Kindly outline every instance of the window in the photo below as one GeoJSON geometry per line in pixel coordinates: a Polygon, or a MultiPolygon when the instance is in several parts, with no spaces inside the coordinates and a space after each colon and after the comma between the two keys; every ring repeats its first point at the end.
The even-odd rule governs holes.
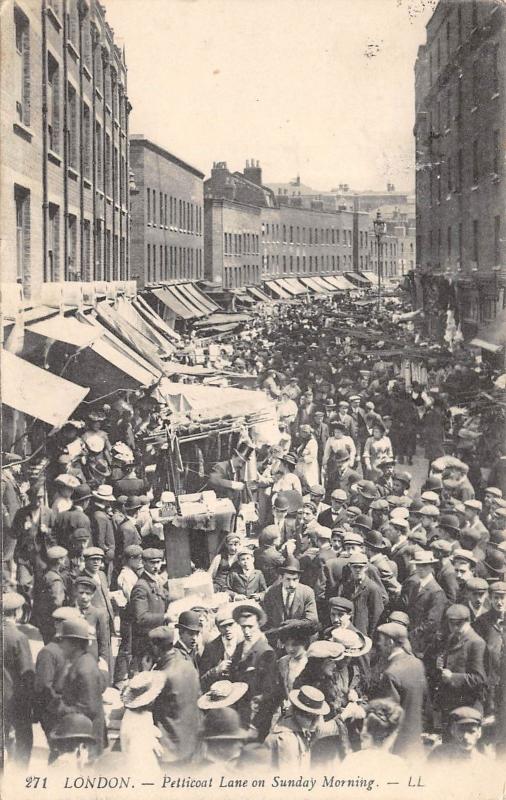
{"type": "Polygon", "coordinates": [[[437,41],[437,68],[440,69],[441,65],[441,42],[439,38],[437,41]]]}
{"type": "Polygon", "coordinates": [[[50,203],[48,210],[48,241],[47,262],[46,273],[44,276],[44,281],[53,281],[58,279],[59,275],[59,206],[50,203]]]}
{"type": "Polygon", "coordinates": [[[474,107],[477,107],[479,103],[479,82],[479,64],[478,60],[474,60],[472,67],[472,102],[474,107]]]}
{"type": "Polygon", "coordinates": [[[102,129],[100,124],[96,121],[95,127],[96,149],[96,176],[97,188],[103,192],[103,150],[102,129]]]}
{"type": "Polygon", "coordinates": [[[452,174],[453,166],[452,157],[450,156],[448,157],[447,168],[447,177],[448,193],[452,193],[452,174]]]}
{"type": "Polygon", "coordinates": [[[73,44],[77,44],[78,38],[78,34],[77,30],[78,26],[77,15],[77,8],[74,0],[69,1],[67,7],[66,19],[67,35],[67,40],[73,43],[73,44]]]}
{"type": "Polygon", "coordinates": [[[451,226],[448,226],[447,231],[447,254],[450,259],[452,252],[452,230],[451,226]]]}
{"type": "Polygon", "coordinates": [[[498,215],[494,217],[494,265],[498,267],[501,263],[501,217],[498,215]]]}
{"type": "Polygon", "coordinates": [[[458,4],[457,9],[457,28],[458,44],[460,45],[462,41],[462,6],[458,4]]]}
{"type": "MultiPolygon", "coordinates": [[[[108,196],[111,196],[112,192],[112,160],[111,141],[111,137],[106,132],[105,141],[105,191],[108,196]]],[[[153,202],[154,200],[154,192],[153,194],[153,202]]],[[[153,204],[154,207],[154,201],[153,204]]]]}
{"type": "Polygon", "coordinates": [[[463,182],[463,152],[460,148],[457,155],[457,164],[456,187],[456,191],[459,192],[462,190],[463,182]]]}
{"type": "Polygon", "coordinates": [[[92,158],[91,149],[91,139],[90,116],[90,110],[89,106],[83,103],[83,162],[84,176],[90,179],[91,173],[91,162],[92,158]]]}
{"type": "Polygon", "coordinates": [[[15,108],[17,120],[24,125],[29,126],[30,122],[30,49],[29,23],[28,19],[19,8],[15,7],[14,11],[15,39],[16,55],[14,97],[15,95],[15,108]]]}
{"type": "Polygon", "coordinates": [[[178,219],[178,226],[181,230],[182,229],[183,225],[183,217],[182,202],[183,201],[179,200],[178,205],[178,212],[179,210],[178,219]]]}
{"type": "Polygon", "coordinates": [[[163,213],[164,207],[163,198],[163,194],[161,191],[159,194],[159,222],[160,226],[163,226],[163,213]]]}
{"type": "Polygon", "coordinates": [[[477,0],[472,0],[472,16],[471,14],[472,27],[475,28],[478,26],[478,5],[477,0]]]}
{"type": "Polygon", "coordinates": [[[156,281],[156,246],[154,243],[152,246],[152,277],[153,281],[156,281]]]}
{"type": "Polygon", "coordinates": [[[447,21],[446,26],[446,44],[447,60],[449,60],[450,53],[451,47],[451,28],[450,23],[451,22],[447,21]]]}
{"type": "Polygon", "coordinates": [[[472,245],[473,249],[473,254],[472,259],[478,267],[479,263],[479,220],[475,219],[472,224],[473,234],[473,241],[472,245]]]}
{"type": "Polygon", "coordinates": [[[457,119],[460,123],[462,117],[463,103],[463,94],[462,81],[460,78],[457,84],[457,119]]]}
{"type": "Polygon", "coordinates": [[[147,283],[151,283],[151,246],[148,242],[147,245],[147,283]]]}
{"type": "Polygon", "coordinates": [[[309,235],[309,244],[311,245],[313,243],[312,228],[310,228],[308,229],[309,235]]]}
{"type": "Polygon", "coordinates": [[[16,219],[16,253],[17,275],[18,279],[24,280],[25,276],[29,274],[30,256],[30,190],[15,185],[14,189],[15,197],[16,219]]]}
{"type": "Polygon", "coordinates": [[[79,149],[78,132],[77,103],[77,92],[69,82],[67,86],[68,106],[67,139],[68,147],[67,156],[69,165],[72,169],[77,170],[79,149]]]}
{"type": "Polygon", "coordinates": [[[47,120],[48,142],[49,149],[56,153],[60,153],[60,126],[59,81],[59,70],[58,63],[49,52],[47,58],[48,83],[47,92],[47,120]]]}
{"type": "Polygon", "coordinates": [[[473,180],[473,184],[476,185],[479,180],[479,157],[478,140],[474,140],[472,146],[472,160],[473,180]]]}
{"type": "Polygon", "coordinates": [[[71,281],[80,279],[80,272],[77,259],[77,216],[70,214],[68,216],[68,237],[67,266],[65,279],[71,281]]]}
{"type": "Polygon", "coordinates": [[[463,260],[463,227],[462,223],[459,223],[458,228],[458,245],[459,259],[459,263],[462,264],[463,260]]]}
{"type": "Polygon", "coordinates": [[[314,243],[317,244],[318,244],[318,230],[319,229],[315,228],[314,233],[314,243]]]}
{"type": "Polygon", "coordinates": [[[289,238],[290,243],[293,243],[293,226],[290,226],[290,240],[289,238]]]}
{"type": "Polygon", "coordinates": [[[283,243],[286,243],[287,241],[287,232],[286,225],[283,225],[283,243]]]}
{"type": "Polygon", "coordinates": [[[93,277],[91,270],[91,224],[90,220],[84,220],[83,225],[83,245],[82,249],[83,253],[83,276],[88,279],[93,277]]]}

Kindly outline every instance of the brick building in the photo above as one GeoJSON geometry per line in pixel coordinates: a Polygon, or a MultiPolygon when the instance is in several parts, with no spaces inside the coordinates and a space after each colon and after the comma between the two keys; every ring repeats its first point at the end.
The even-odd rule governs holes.
{"type": "Polygon", "coordinates": [[[204,272],[203,245],[204,241],[203,198],[203,173],[143,136],[135,134],[130,136],[130,163],[135,185],[131,198],[131,241],[130,264],[131,278],[137,280],[139,288],[151,283],[176,279],[195,280],[202,279],[204,272]]]}
{"type": "Polygon", "coordinates": [[[3,198],[1,210],[3,281],[23,283],[26,296],[37,297],[37,286],[50,281],[116,280],[128,278],[129,206],[128,116],[130,111],[124,53],[115,45],[113,31],[106,21],[104,7],[95,0],[7,0],[3,3],[0,36],[2,60],[0,192],[3,198]]]}
{"type": "Polygon", "coordinates": [[[476,323],[493,318],[504,305],[504,289],[506,285],[504,215],[506,192],[504,176],[505,106],[505,71],[506,57],[505,24],[506,9],[503,3],[492,0],[440,0],[427,25],[427,41],[419,49],[415,70],[416,119],[415,128],[417,168],[416,177],[416,215],[417,267],[424,284],[428,310],[438,314],[440,288],[446,298],[449,289],[455,292],[462,319],[476,323]]]}
{"type": "Polygon", "coordinates": [[[243,173],[229,171],[225,162],[215,162],[210,177],[204,184],[205,206],[205,276],[208,281],[228,287],[236,287],[278,276],[315,275],[369,269],[369,215],[341,209],[330,210],[317,200],[305,205],[300,196],[286,194],[262,183],[262,173],[258,162],[248,161],[243,173]]]}

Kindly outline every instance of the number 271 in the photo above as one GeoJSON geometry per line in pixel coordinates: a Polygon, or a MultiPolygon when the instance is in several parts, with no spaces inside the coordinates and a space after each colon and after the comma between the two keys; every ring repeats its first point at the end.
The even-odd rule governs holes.
{"type": "Polygon", "coordinates": [[[25,777],[25,788],[31,788],[35,789],[40,788],[47,788],[47,777],[31,776],[25,777]]]}

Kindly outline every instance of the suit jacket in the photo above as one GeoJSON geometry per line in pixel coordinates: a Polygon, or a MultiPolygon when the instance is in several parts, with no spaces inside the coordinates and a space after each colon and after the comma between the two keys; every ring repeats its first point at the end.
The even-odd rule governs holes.
{"type": "Polygon", "coordinates": [[[112,673],[111,635],[108,617],[106,609],[97,608],[92,605],[85,611],[81,611],[81,614],[95,632],[96,639],[89,647],[89,651],[97,658],[103,658],[108,666],[109,673],[112,673]]]}
{"type": "Polygon", "coordinates": [[[209,476],[208,487],[214,489],[219,497],[223,497],[231,499],[236,509],[238,510],[242,499],[243,492],[231,488],[230,483],[236,480],[243,480],[243,477],[237,479],[231,461],[224,461],[215,464],[209,476]]]}
{"type": "Polygon", "coordinates": [[[129,609],[132,626],[132,655],[141,655],[146,652],[149,643],[148,634],[150,630],[164,623],[164,616],[169,604],[169,597],[168,590],[163,587],[156,581],[148,578],[144,572],[135,585],[130,596],[129,609]]]}
{"type": "Polygon", "coordinates": [[[422,749],[421,736],[423,729],[423,710],[428,690],[424,666],[421,660],[412,655],[403,652],[394,655],[382,673],[379,683],[372,693],[372,698],[381,697],[389,697],[401,705],[404,712],[404,716],[393,748],[393,752],[403,755],[413,754],[422,749]]]}
{"type": "MultiPolygon", "coordinates": [[[[310,587],[299,583],[296,587],[288,618],[293,619],[306,619],[318,624],[318,617],[314,592],[310,587]]],[[[266,592],[264,597],[263,606],[264,610],[267,615],[269,628],[277,628],[286,619],[282,593],[282,587],[281,583],[275,583],[266,592]]]]}
{"type": "Polygon", "coordinates": [[[35,524],[31,518],[32,508],[26,506],[16,511],[12,525],[11,534],[16,540],[14,552],[14,559],[18,562],[30,566],[33,572],[43,572],[46,568],[46,548],[57,543],[53,528],[55,521],[55,514],[46,506],[41,506],[38,520],[35,524]],[[41,530],[41,526],[45,526],[49,530],[45,534],[41,530]]]}
{"type": "Polygon", "coordinates": [[[346,467],[343,472],[339,474],[334,472],[329,477],[331,480],[331,484],[329,484],[328,488],[331,492],[335,489],[342,489],[348,492],[352,484],[357,483],[360,479],[359,473],[349,467],[346,467]]]}
{"type": "Polygon", "coordinates": [[[211,684],[220,679],[221,674],[216,668],[219,663],[225,658],[225,652],[223,642],[221,636],[219,636],[206,644],[199,662],[199,669],[201,685],[203,691],[207,691],[211,684]]]}
{"type": "Polygon", "coordinates": [[[443,564],[437,574],[437,581],[445,593],[447,598],[450,603],[457,603],[457,596],[459,592],[459,587],[454,568],[452,564],[443,564]]]}
{"type": "Polygon", "coordinates": [[[105,722],[102,695],[104,688],[103,678],[98,667],[96,659],[91,653],[86,652],[77,656],[71,663],[64,681],[62,692],[62,700],[58,716],[71,712],[77,712],[85,715],[91,720],[98,752],[102,752],[105,738],[105,722]]]}
{"type": "Polygon", "coordinates": [[[422,656],[432,641],[435,632],[439,630],[443,614],[448,604],[448,600],[441,587],[434,578],[426,586],[420,587],[420,580],[416,577],[405,582],[401,594],[401,599],[410,618],[410,639],[415,655],[422,656]]]}
{"type": "Polygon", "coordinates": [[[339,587],[338,594],[351,600],[354,605],[353,621],[356,628],[366,635],[371,636],[373,635],[379,619],[384,609],[384,603],[380,589],[374,580],[366,576],[362,584],[358,586],[351,580],[345,578],[339,587]]]}
{"type": "Polygon", "coordinates": [[[484,614],[478,617],[472,624],[473,628],[476,632],[486,643],[485,660],[485,668],[487,675],[487,699],[485,713],[494,713],[496,701],[496,692],[501,686],[501,656],[503,645],[503,630],[500,623],[498,613],[493,609],[491,609],[484,614]]]}
{"type": "Polygon", "coordinates": [[[237,703],[236,707],[241,717],[242,723],[247,728],[251,722],[257,729],[261,740],[265,738],[268,732],[279,693],[280,679],[275,653],[264,636],[258,639],[247,653],[243,657],[244,641],[238,645],[233,656],[230,671],[230,680],[234,682],[247,682],[248,690],[241,700],[237,703]],[[259,709],[255,716],[251,718],[250,702],[253,697],[259,697],[259,709]]]}
{"type": "Polygon", "coordinates": [[[37,656],[35,668],[34,691],[34,713],[35,721],[39,720],[46,735],[50,733],[57,721],[56,711],[62,694],[67,664],[65,657],[62,650],[56,641],[51,641],[40,650],[37,656]]]}
{"type": "Polygon", "coordinates": [[[346,518],[344,513],[338,514],[339,518],[334,523],[333,516],[332,508],[328,508],[317,516],[317,520],[319,524],[325,527],[332,528],[342,525],[346,518]]]}
{"type": "Polygon", "coordinates": [[[201,693],[198,672],[191,660],[186,658],[178,649],[173,648],[156,668],[165,674],[165,686],[154,702],[152,709],[154,723],[162,728],[163,735],[161,741],[164,751],[162,760],[172,762],[190,759],[197,749],[202,720],[202,715],[196,703],[201,693]]]}
{"type": "Polygon", "coordinates": [[[70,533],[79,528],[84,528],[90,531],[91,537],[91,523],[89,518],[81,508],[72,508],[67,511],[59,512],[55,515],[54,528],[54,532],[59,545],[67,548],[70,533]]]}
{"type": "Polygon", "coordinates": [[[55,622],[52,616],[53,611],[65,604],[66,598],[65,582],[61,573],[53,569],[48,569],[41,577],[37,577],[34,584],[33,607],[34,620],[42,634],[45,644],[51,640],[55,633],[55,622]]]}
{"type": "Polygon", "coordinates": [[[443,710],[449,711],[460,706],[473,706],[478,702],[483,702],[483,696],[487,681],[484,663],[486,645],[484,641],[473,629],[470,628],[464,632],[456,643],[446,642],[441,654],[441,666],[450,670],[452,674],[448,681],[442,681],[437,673],[436,677],[434,698],[436,704],[443,710]]]}
{"type": "Polygon", "coordinates": [[[113,524],[111,519],[108,514],[101,509],[96,508],[90,513],[91,528],[93,545],[104,550],[106,564],[114,559],[115,549],[115,541],[113,524]]]}
{"type": "Polygon", "coordinates": [[[410,573],[409,566],[409,562],[412,557],[413,551],[413,546],[409,540],[406,540],[399,545],[400,546],[391,552],[390,558],[397,564],[398,580],[403,583],[410,573]]]}
{"type": "Polygon", "coordinates": [[[227,589],[235,595],[243,595],[249,598],[255,595],[260,595],[259,599],[261,600],[267,588],[264,576],[260,570],[255,569],[247,578],[241,569],[229,571],[227,578],[227,589]]]}

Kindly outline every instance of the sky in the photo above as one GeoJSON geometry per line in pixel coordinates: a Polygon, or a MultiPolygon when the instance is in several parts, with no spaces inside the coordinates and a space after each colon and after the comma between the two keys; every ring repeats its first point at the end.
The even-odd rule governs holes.
{"type": "Polygon", "coordinates": [[[385,189],[387,181],[394,183],[397,189],[411,191],[414,187],[414,67],[418,46],[425,42],[425,26],[435,5],[435,0],[102,0],[117,43],[125,46],[128,71],[128,94],[133,107],[130,119],[130,133],[141,133],[209,175],[213,161],[225,161],[231,170],[242,170],[248,158],[261,162],[264,183],[291,181],[298,175],[303,183],[323,192],[345,182],[353,189],[385,189]]]}

